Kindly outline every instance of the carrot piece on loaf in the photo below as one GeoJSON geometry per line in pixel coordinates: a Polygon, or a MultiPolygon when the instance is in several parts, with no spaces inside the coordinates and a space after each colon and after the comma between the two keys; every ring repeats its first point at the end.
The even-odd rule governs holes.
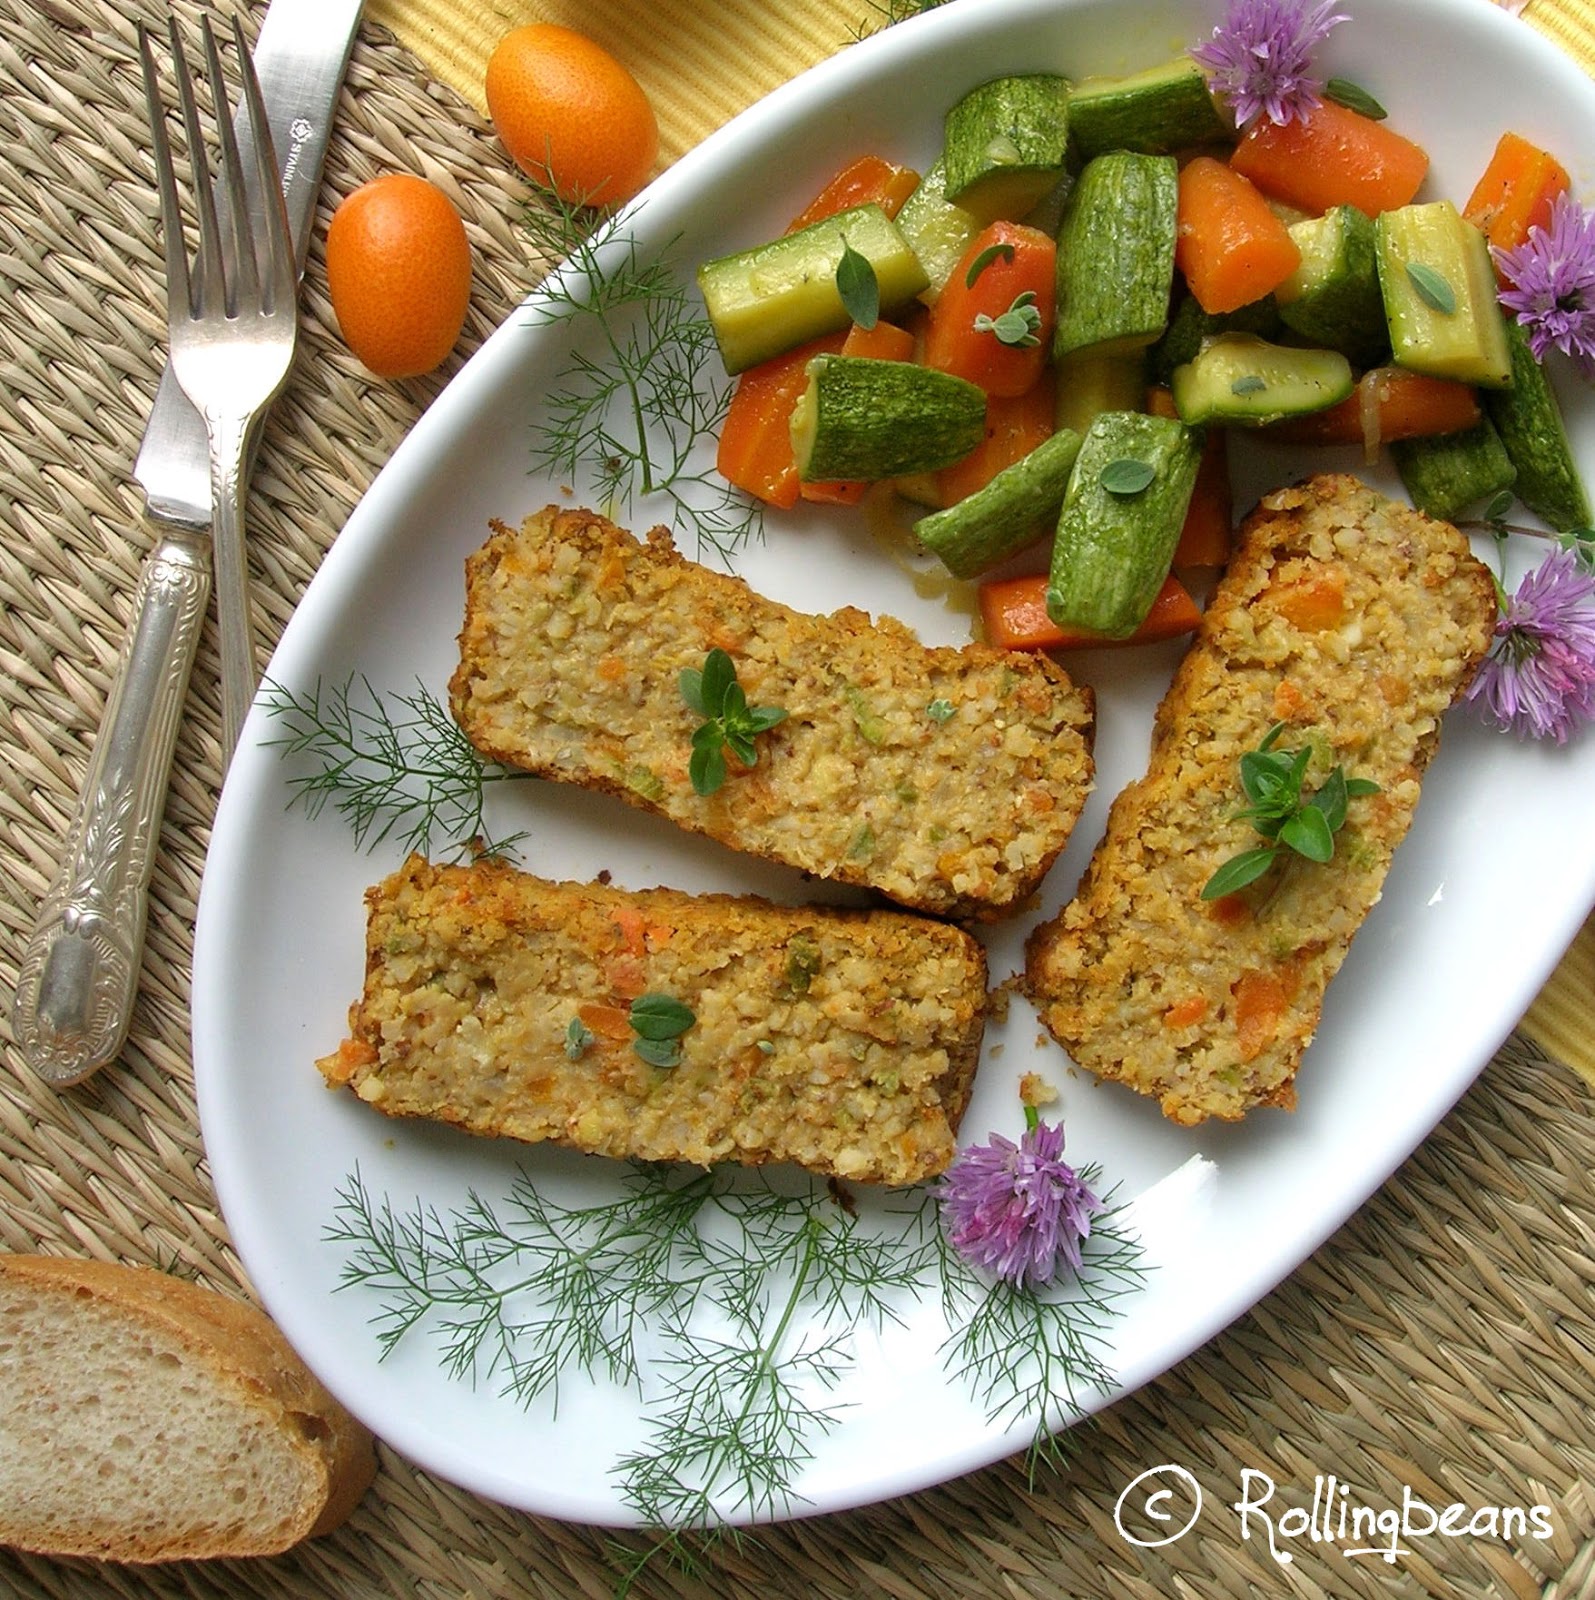
{"type": "Polygon", "coordinates": [[[1461,694],[1488,649],[1496,608],[1492,579],[1457,529],[1388,500],[1349,476],[1325,475],[1269,496],[1243,525],[1235,554],[1156,718],[1147,774],[1119,795],[1074,900],[1030,936],[1024,983],[1048,1028],[1082,1066],[1158,1099],[1166,1116],[1181,1124],[1238,1119],[1254,1106],[1294,1106],[1297,1066],[1318,1024],[1324,991],[1381,890],[1393,853],[1412,821],[1422,774],[1438,742],[1441,715],[1461,694]],[[1279,749],[1313,751],[1306,789],[1315,789],[1335,766],[1378,785],[1378,792],[1352,800],[1331,860],[1320,865],[1284,852],[1265,876],[1240,892],[1205,901],[1201,891],[1221,864],[1263,841],[1243,816],[1238,763],[1280,722],[1279,749]]]}

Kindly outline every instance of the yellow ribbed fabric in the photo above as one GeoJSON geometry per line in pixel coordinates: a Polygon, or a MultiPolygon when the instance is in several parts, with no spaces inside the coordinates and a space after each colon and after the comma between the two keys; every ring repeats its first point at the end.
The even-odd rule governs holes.
{"type": "MultiPolygon", "coordinates": [[[[485,113],[483,82],[486,60],[498,38],[512,27],[529,22],[554,22],[579,30],[603,44],[630,67],[652,99],[661,125],[661,166],[668,164],[734,115],[795,74],[836,52],[882,20],[882,10],[870,0],[790,0],[776,7],[763,0],[558,0],[493,0],[485,6],[465,6],[458,0],[367,0],[366,17],[388,28],[445,84],[485,113]]],[[[1595,1087],[1595,927],[1593,916],[1523,1020],[1523,1031],[1595,1087]]],[[[1588,0],[1530,0],[1524,20],[1595,70],[1595,4],[1588,0]]]]}

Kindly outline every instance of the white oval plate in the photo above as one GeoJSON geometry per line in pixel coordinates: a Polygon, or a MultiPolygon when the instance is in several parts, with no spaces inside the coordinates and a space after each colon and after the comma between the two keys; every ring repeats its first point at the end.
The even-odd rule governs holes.
{"type": "MultiPolygon", "coordinates": [[[[1151,1273],[1117,1325],[1108,1359],[1125,1393],[1179,1360],[1256,1301],[1347,1217],[1441,1118],[1510,1031],[1595,901],[1595,831],[1578,824],[1595,789],[1595,738],[1557,749],[1525,745],[1453,712],[1416,823],[1336,984],[1300,1077],[1300,1110],[1255,1113],[1241,1126],[1179,1130],[1131,1093],[1072,1073],[1020,1002],[991,1040],[965,1137],[1017,1128],[1016,1076],[1033,1065],[1060,1087],[1072,1159],[1098,1163],[1134,1207],[1151,1273]]],[[[312,1062],[337,1045],[363,976],[363,889],[397,864],[397,848],[361,854],[336,818],[289,808],[288,765],[262,744],[273,728],[257,705],[221,799],[203,885],[194,964],[194,1062],[205,1144],[227,1223],[263,1302],[326,1385],[394,1447],[432,1472],[499,1502],[565,1519],[629,1523],[612,1464],[637,1435],[639,1403],[631,1392],[566,1390],[557,1418],[445,1375],[430,1339],[417,1335],[379,1363],[368,1295],[335,1291],[343,1254],[323,1237],[351,1171],[401,1211],[505,1194],[518,1166],[608,1193],[614,1168],[386,1119],[323,1086],[312,1062]]],[[[947,6],[848,49],[755,107],[676,165],[644,196],[635,232],[687,263],[770,236],[842,162],[871,149],[921,167],[936,151],[943,108],[978,80],[1011,71],[1120,72],[1161,61],[1212,29],[1221,8],[1178,0],[990,0],[947,6]]],[[[283,636],[268,677],[298,691],[361,673],[382,692],[445,691],[462,606],[461,564],[494,517],[515,521],[559,494],[527,474],[536,402],[565,349],[565,335],[513,314],[420,421],[348,522],[283,636]]],[[[1521,23],[1477,0],[1350,0],[1323,65],[1368,87],[1434,156],[1426,195],[1464,200],[1503,128],[1557,150],[1586,196],[1595,176],[1595,89],[1573,63],[1521,23]]],[[[908,1308],[906,1327],[859,1337],[840,1422],[793,1485],[795,1511],[829,1511],[916,1489],[987,1464],[1027,1444],[1035,1418],[999,1428],[947,1378],[936,1350],[945,1329],[935,1304],[908,1308]]],[[[542,784],[495,801],[495,827],[532,829],[522,863],[549,876],[803,896],[805,886],[607,800],[542,784]]],[[[923,599],[847,513],[770,517],[767,541],[737,562],[757,588],[808,610],[855,604],[898,615],[935,643],[966,638],[966,621],[923,599]]],[[[1046,914],[1072,890],[1117,788],[1142,770],[1151,713],[1178,653],[1172,648],[1081,658],[1080,673],[1100,691],[1099,784],[1068,853],[1049,876],[1046,914]]],[[[1564,383],[1577,452],[1595,483],[1595,403],[1564,383]]],[[[1305,462],[1257,453],[1244,494],[1293,477],[1305,462]]],[[[994,979],[1017,969],[1026,922],[990,936],[994,979]]]]}

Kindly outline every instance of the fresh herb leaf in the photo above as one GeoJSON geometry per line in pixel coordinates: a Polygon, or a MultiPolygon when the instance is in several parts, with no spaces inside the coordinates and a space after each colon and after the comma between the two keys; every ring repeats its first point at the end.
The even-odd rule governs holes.
{"type": "Polygon", "coordinates": [[[1385,120],[1389,114],[1381,103],[1359,85],[1344,78],[1332,77],[1325,84],[1323,92],[1326,98],[1371,120],[1385,120]]]}
{"type": "Polygon", "coordinates": [[[693,733],[688,776],[696,793],[706,797],[716,792],[726,780],[729,770],[723,754],[728,748],[744,768],[757,765],[756,737],[779,724],[788,715],[782,707],[750,706],[736,676],[735,665],[728,653],[717,646],[708,651],[703,668],[684,668],[678,676],[678,689],[690,710],[705,719],[693,733]]]}
{"type": "Polygon", "coordinates": [[[949,701],[944,698],[939,697],[932,700],[926,708],[926,716],[933,722],[939,725],[947,722],[955,715],[956,707],[949,701]]]}
{"type": "Polygon", "coordinates": [[[1285,724],[1275,723],[1256,748],[1243,754],[1239,763],[1240,784],[1249,804],[1236,813],[1269,843],[1240,852],[1222,864],[1209,878],[1200,892],[1202,900],[1214,900],[1255,883],[1274,866],[1283,848],[1320,865],[1333,859],[1335,836],[1346,822],[1348,799],[1378,793],[1379,785],[1365,778],[1348,778],[1338,763],[1314,793],[1303,792],[1312,752],[1308,747],[1290,753],[1276,748],[1285,724]]]}
{"type": "Polygon", "coordinates": [[[1455,292],[1443,274],[1425,262],[1411,261],[1406,264],[1405,272],[1420,299],[1432,309],[1444,315],[1454,314],[1457,307],[1455,292]]]}
{"type": "Polygon", "coordinates": [[[567,1028],[564,1041],[564,1051],[567,1058],[572,1061],[580,1060],[595,1041],[595,1036],[579,1017],[573,1017],[567,1028]]]}
{"type": "Polygon", "coordinates": [[[1041,315],[1036,305],[1035,291],[1026,290],[1017,295],[1008,309],[995,318],[983,313],[977,314],[973,322],[975,332],[991,332],[1004,345],[1015,348],[1033,348],[1040,344],[1041,315]]]}
{"type": "Polygon", "coordinates": [[[522,218],[532,248],[553,267],[529,302],[538,322],[580,325],[582,333],[545,387],[532,445],[533,468],[567,483],[584,483],[600,504],[626,507],[654,495],[666,502],[667,516],[694,533],[700,552],[710,548],[728,565],[742,545],[763,535],[762,503],[731,486],[713,467],[713,448],[732,394],[710,323],[665,252],[645,251],[630,230],[626,212],[611,216],[540,190],[522,218]]]}
{"type": "Polygon", "coordinates": [[[1156,468],[1149,463],[1133,458],[1120,458],[1105,464],[1099,475],[1099,483],[1108,492],[1117,495],[1132,495],[1141,492],[1151,484],[1156,476],[1156,468]]]}
{"type": "Polygon", "coordinates": [[[694,1012],[682,1002],[670,995],[659,993],[647,993],[634,1000],[630,1008],[628,1018],[631,1028],[643,1039],[657,1041],[677,1039],[697,1021],[694,1012]]]}
{"type": "Polygon", "coordinates": [[[1010,262],[1015,258],[1015,248],[1011,243],[999,242],[987,247],[980,252],[971,263],[966,273],[965,280],[966,287],[972,288],[985,269],[998,259],[1010,262]]]}
{"type": "Polygon", "coordinates": [[[1222,865],[1205,884],[1200,897],[1205,900],[1213,900],[1238,891],[1261,878],[1272,866],[1276,858],[1276,849],[1271,845],[1241,852],[1222,865]]]}
{"type": "Polygon", "coordinates": [[[862,329],[871,330],[878,322],[880,300],[878,279],[871,261],[844,240],[842,253],[835,275],[837,289],[850,319],[862,329]]]}

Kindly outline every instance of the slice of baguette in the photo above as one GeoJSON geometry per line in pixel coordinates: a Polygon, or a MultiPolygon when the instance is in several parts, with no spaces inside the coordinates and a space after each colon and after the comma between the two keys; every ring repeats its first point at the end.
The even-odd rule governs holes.
{"type": "Polygon", "coordinates": [[[0,1254],[0,1543],[37,1553],[137,1563],[275,1554],[346,1520],[377,1470],[374,1440],[307,1371],[278,1328],[260,1310],[155,1269],[40,1256],[0,1254]]]}

